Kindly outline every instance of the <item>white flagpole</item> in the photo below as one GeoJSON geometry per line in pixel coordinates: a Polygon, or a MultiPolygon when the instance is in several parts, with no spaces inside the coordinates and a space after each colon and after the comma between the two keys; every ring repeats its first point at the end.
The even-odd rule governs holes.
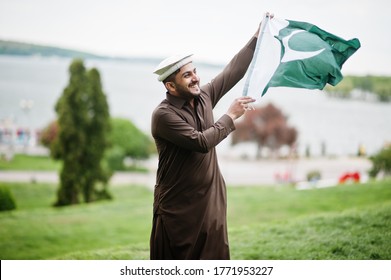
{"type": "Polygon", "coordinates": [[[248,90],[252,75],[254,68],[256,64],[256,61],[258,57],[258,54],[263,36],[265,28],[269,21],[270,17],[269,13],[265,13],[265,14],[260,26],[260,30],[258,34],[258,37],[255,51],[254,52],[253,58],[250,65],[247,78],[244,87],[242,96],[247,96],[248,94],[248,90]]]}

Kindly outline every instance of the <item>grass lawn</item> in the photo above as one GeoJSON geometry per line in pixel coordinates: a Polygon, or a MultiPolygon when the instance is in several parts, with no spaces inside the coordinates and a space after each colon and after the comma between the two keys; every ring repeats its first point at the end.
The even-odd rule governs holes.
{"type": "Polygon", "coordinates": [[[37,156],[21,154],[15,154],[12,160],[8,161],[3,158],[0,158],[0,170],[29,170],[52,171],[56,171],[60,170],[62,162],[56,161],[48,156],[37,156]]]}
{"type": "MultiPolygon", "coordinates": [[[[37,171],[35,170],[44,171],[59,171],[62,166],[62,161],[53,159],[49,156],[30,155],[22,154],[15,154],[12,160],[8,161],[5,159],[0,157],[0,170],[20,170],[24,171],[26,170],[37,171]]],[[[139,162],[135,161],[128,163],[125,167],[125,169],[120,171],[137,172],[142,172],[144,173],[149,171],[146,167],[139,165],[139,162]]]]}
{"type": "MultiPolygon", "coordinates": [[[[232,259],[391,259],[391,180],[360,185],[345,185],[332,188],[298,191],[288,187],[228,187],[228,224],[232,259]]],[[[50,206],[55,200],[56,186],[48,184],[5,184],[10,189],[17,202],[18,209],[13,211],[0,212],[0,259],[148,259],[152,208],[152,194],[148,189],[141,186],[116,186],[111,188],[115,200],[69,207],[55,208],[50,206]]]]}

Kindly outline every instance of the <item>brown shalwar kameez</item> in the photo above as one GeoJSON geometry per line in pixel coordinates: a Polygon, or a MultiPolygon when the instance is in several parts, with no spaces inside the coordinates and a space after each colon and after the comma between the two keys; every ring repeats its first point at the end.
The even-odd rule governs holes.
{"type": "Polygon", "coordinates": [[[166,99],[154,110],[152,117],[152,134],[155,140],[159,157],[159,161],[154,195],[153,216],[153,224],[150,242],[150,259],[230,259],[227,229],[226,214],[227,201],[225,183],[219,169],[215,146],[228,136],[235,128],[233,121],[228,115],[224,115],[215,123],[212,110],[220,99],[244,76],[253,56],[256,43],[255,36],[231,61],[219,75],[209,83],[201,87],[201,95],[194,100],[194,108],[186,101],[167,93],[166,99]]]}

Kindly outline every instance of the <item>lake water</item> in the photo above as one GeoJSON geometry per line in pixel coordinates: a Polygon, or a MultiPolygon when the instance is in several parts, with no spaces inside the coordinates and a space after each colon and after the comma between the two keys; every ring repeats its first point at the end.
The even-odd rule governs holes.
{"type": "MultiPolygon", "coordinates": [[[[359,145],[364,145],[368,154],[373,154],[383,147],[386,142],[391,142],[391,103],[383,103],[359,100],[344,100],[327,97],[323,92],[299,89],[273,88],[258,102],[259,106],[271,102],[279,108],[289,117],[289,124],[295,127],[299,133],[298,150],[300,154],[304,154],[305,148],[310,147],[312,155],[319,155],[321,151],[321,146],[324,142],[327,155],[351,155],[356,154],[359,145]]],[[[71,59],[31,57],[0,56],[0,120],[3,122],[11,119],[17,127],[42,128],[56,118],[54,106],[68,82],[68,67],[71,59]],[[22,100],[33,101],[32,106],[28,107],[21,105],[22,100]]],[[[151,113],[156,106],[165,96],[165,91],[162,84],[158,82],[152,71],[155,65],[139,63],[133,63],[109,60],[86,60],[86,67],[97,67],[101,74],[104,90],[107,96],[112,116],[129,118],[142,130],[149,133],[151,113]]],[[[218,146],[220,153],[236,155],[255,155],[255,145],[243,144],[231,147],[229,138],[218,146]]],[[[244,83],[244,79],[223,98],[215,109],[216,119],[224,113],[233,99],[241,95],[244,83]]],[[[221,67],[198,66],[198,71],[202,82],[207,82],[211,79],[220,71],[221,67]]]]}

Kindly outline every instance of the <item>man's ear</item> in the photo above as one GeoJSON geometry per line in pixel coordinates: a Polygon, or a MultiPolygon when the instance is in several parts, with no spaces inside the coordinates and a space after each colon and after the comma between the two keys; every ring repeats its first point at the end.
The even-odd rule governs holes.
{"type": "Polygon", "coordinates": [[[170,91],[175,91],[176,87],[175,88],[175,83],[171,82],[166,82],[165,85],[166,89],[170,91]]]}

